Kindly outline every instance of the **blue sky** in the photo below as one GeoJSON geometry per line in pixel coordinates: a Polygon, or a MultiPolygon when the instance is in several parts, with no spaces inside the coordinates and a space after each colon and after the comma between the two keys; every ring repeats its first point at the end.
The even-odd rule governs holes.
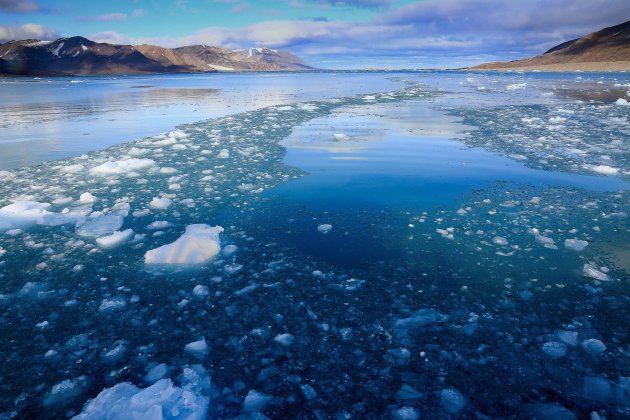
{"type": "Polygon", "coordinates": [[[195,44],[207,44],[234,49],[261,46],[284,49],[294,52],[314,66],[325,68],[435,68],[458,67],[490,61],[515,59],[538,54],[559,43],[630,19],[628,0],[300,0],[131,0],[89,1],[51,0],[0,0],[0,41],[29,38],[48,39],[65,36],[81,35],[96,41],[133,44],[150,43],[168,47],[195,44]]]}

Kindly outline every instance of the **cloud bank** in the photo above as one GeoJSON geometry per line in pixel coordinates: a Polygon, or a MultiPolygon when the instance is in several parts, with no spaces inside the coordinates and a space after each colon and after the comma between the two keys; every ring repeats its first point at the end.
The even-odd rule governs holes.
{"type": "MultiPolygon", "coordinates": [[[[277,17],[241,27],[208,26],[181,37],[130,37],[123,33],[108,31],[85,35],[97,41],[135,44],[148,43],[171,47],[195,44],[205,44],[234,49],[262,46],[289,50],[303,57],[311,64],[322,67],[334,66],[348,68],[370,65],[403,67],[455,67],[475,64],[486,61],[510,60],[538,54],[560,43],[630,19],[630,10],[625,0],[424,0],[396,8],[394,0],[311,0],[311,4],[319,4],[323,9],[340,7],[370,9],[370,19],[362,21],[332,20],[325,17],[304,19],[282,20],[277,17]]],[[[213,0],[217,3],[230,5],[234,14],[259,13],[249,2],[240,0],[213,0]]],[[[89,18],[100,22],[117,21],[146,15],[146,10],[138,9],[130,14],[114,13],[89,18]]],[[[3,27],[5,32],[16,33],[25,29],[16,27],[3,27]]],[[[299,8],[306,4],[297,0],[283,0],[299,8]]],[[[9,0],[0,0],[0,4],[17,3],[9,0]]]]}
{"type": "Polygon", "coordinates": [[[22,25],[16,25],[6,26],[0,25],[0,42],[12,40],[31,39],[38,39],[49,40],[59,38],[59,33],[54,30],[38,24],[24,24],[22,25]]]}
{"type": "Polygon", "coordinates": [[[0,11],[11,13],[34,13],[40,11],[41,9],[37,2],[33,0],[0,0],[0,11]]]}
{"type": "MultiPolygon", "coordinates": [[[[559,43],[620,22],[624,18],[630,18],[626,0],[549,0],[527,1],[479,0],[426,0],[395,9],[388,8],[369,21],[359,23],[355,22],[316,20],[270,20],[239,28],[206,27],[187,36],[176,38],[164,38],[128,39],[129,42],[147,42],[170,46],[197,44],[216,45],[233,49],[260,46],[288,49],[311,60],[333,60],[337,57],[391,57],[414,57],[419,66],[437,67],[461,61],[463,56],[470,62],[479,62],[491,59],[513,59],[540,53],[559,43]]],[[[317,0],[334,6],[352,2],[354,6],[376,7],[389,6],[388,0],[367,0],[355,1],[317,0]]],[[[120,39],[125,37],[109,33],[106,37],[120,39]]]]}

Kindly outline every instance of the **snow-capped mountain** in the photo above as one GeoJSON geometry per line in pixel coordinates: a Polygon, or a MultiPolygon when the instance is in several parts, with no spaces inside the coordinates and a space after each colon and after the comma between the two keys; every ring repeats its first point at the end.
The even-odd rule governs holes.
{"type": "Polygon", "coordinates": [[[235,51],[227,49],[203,45],[196,45],[170,49],[152,45],[118,45],[94,42],[82,37],[59,38],[54,41],[44,41],[32,39],[8,42],[0,45],[0,73],[20,75],[102,75],[232,71],[298,71],[313,69],[298,57],[288,52],[259,47],[235,51]]]}

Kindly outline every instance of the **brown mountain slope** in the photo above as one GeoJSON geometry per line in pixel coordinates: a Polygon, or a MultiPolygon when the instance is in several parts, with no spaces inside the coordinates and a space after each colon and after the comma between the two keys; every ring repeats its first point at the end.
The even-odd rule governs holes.
{"type": "Polygon", "coordinates": [[[502,62],[488,63],[469,68],[473,70],[538,70],[561,71],[619,71],[630,70],[630,21],[595,32],[578,39],[568,41],[552,48],[540,56],[508,62],[502,62]]]}
{"type": "Polygon", "coordinates": [[[0,74],[23,75],[106,75],[199,72],[232,71],[275,71],[282,70],[295,71],[312,69],[296,56],[287,52],[261,48],[239,51],[199,45],[172,49],[149,45],[116,45],[104,43],[97,43],[81,37],[73,37],[49,41],[31,40],[11,41],[0,45],[0,74]]]}
{"type": "Polygon", "coordinates": [[[209,67],[219,70],[231,69],[249,71],[270,71],[293,70],[307,70],[312,69],[296,56],[288,52],[269,49],[267,48],[251,48],[248,50],[239,50],[235,51],[214,47],[209,47],[201,45],[195,45],[173,49],[187,64],[201,70],[209,67]]]}

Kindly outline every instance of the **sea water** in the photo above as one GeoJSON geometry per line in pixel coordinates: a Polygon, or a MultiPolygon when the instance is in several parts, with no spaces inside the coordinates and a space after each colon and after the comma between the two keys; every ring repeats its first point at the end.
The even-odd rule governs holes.
{"type": "Polygon", "coordinates": [[[5,417],[149,418],[277,418],[452,417],[621,418],[630,415],[629,326],[630,228],[630,109],[620,101],[630,87],[630,76],[623,74],[511,74],[448,72],[408,72],[404,73],[337,73],[136,77],[119,79],[79,79],[49,107],[51,118],[39,121],[31,115],[44,97],[72,80],[8,80],[13,99],[3,102],[7,132],[26,131],[20,141],[7,142],[0,179],[0,350],[2,356],[0,413],[5,417]],[[87,101],[95,105],[74,116],[67,110],[87,101]],[[78,138],[76,128],[89,133],[89,141],[78,138]],[[118,106],[108,109],[110,90],[118,106]]]}

